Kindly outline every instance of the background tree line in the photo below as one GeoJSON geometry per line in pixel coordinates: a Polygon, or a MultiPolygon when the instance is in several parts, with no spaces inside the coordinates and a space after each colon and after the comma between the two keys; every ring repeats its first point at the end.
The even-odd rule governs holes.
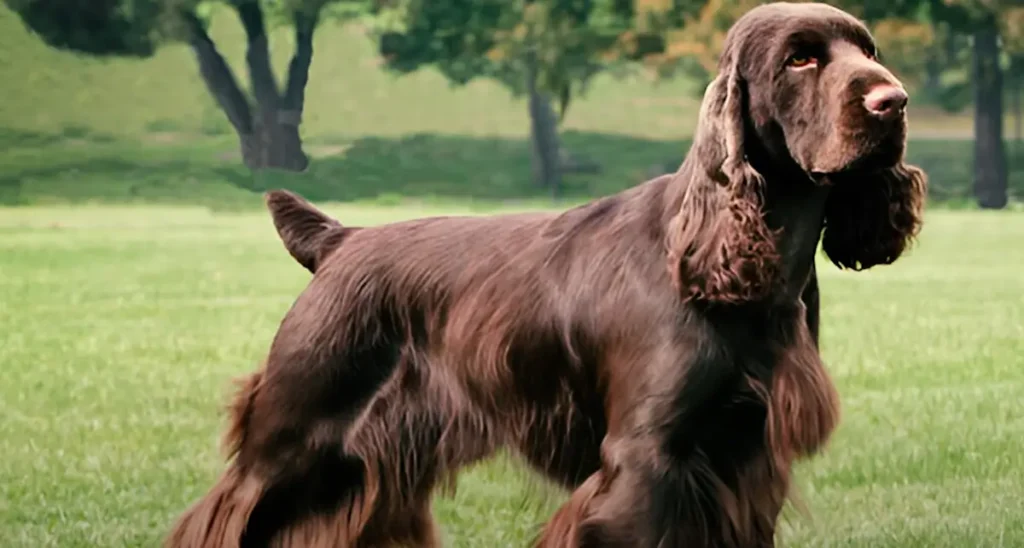
{"type": "MultiPolygon", "coordinates": [[[[563,173],[596,168],[594,163],[561,146],[558,126],[575,98],[585,93],[595,74],[646,70],[660,78],[682,77],[693,81],[696,94],[711,77],[725,32],[738,16],[761,2],[749,0],[205,0],[3,0],[39,38],[52,47],[99,56],[151,57],[166,42],[188,43],[204,83],[237,134],[244,164],[252,170],[273,169],[303,171],[310,162],[303,149],[300,128],[316,29],[326,21],[360,20],[368,25],[385,66],[399,74],[433,66],[455,86],[480,78],[495,79],[514,94],[527,97],[535,183],[557,195],[563,173]],[[235,11],[246,35],[245,82],[239,82],[207,32],[211,13],[220,3],[235,11]],[[268,54],[268,28],[281,25],[292,28],[295,49],[285,75],[274,75],[268,54]]],[[[974,105],[974,199],[983,208],[1003,208],[1007,203],[1007,159],[1003,119],[1008,108],[1015,114],[1014,138],[1020,142],[1022,129],[1021,87],[1024,82],[1024,0],[845,0],[830,2],[867,20],[880,44],[883,58],[910,86],[915,101],[926,101],[952,112],[974,105]]]]}

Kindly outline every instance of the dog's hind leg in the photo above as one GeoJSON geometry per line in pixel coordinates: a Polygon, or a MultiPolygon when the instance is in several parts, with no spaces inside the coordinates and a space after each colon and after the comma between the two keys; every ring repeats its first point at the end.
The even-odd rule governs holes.
{"type": "MultiPolygon", "coordinates": [[[[266,368],[250,377],[236,396],[230,410],[231,424],[224,441],[233,460],[213,489],[183,514],[166,541],[166,546],[178,548],[229,548],[246,546],[309,547],[351,547],[368,520],[379,483],[358,455],[352,455],[344,445],[347,433],[397,367],[400,358],[397,345],[388,345],[389,337],[376,337],[369,343],[310,344],[306,339],[314,329],[327,330],[323,323],[310,324],[308,315],[295,314],[295,307],[282,324],[268,358],[266,368]]],[[[321,298],[310,306],[326,306],[321,298]]]]}
{"type": "Polygon", "coordinates": [[[251,430],[264,425],[255,423],[254,408],[259,405],[261,393],[266,390],[264,372],[259,372],[249,378],[237,395],[231,409],[231,425],[226,436],[226,445],[235,458],[212,489],[181,516],[165,541],[165,546],[177,548],[306,547],[354,547],[356,538],[369,517],[376,493],[374,478],[368,477],[361,460],[345,455],[339,439],[336,443],[309,443],[310,436],[281,430],[256,438],[251,437],[251,430]]]}
{"type": "Polygon", "coordinates": [[[472,409],[461,395],[456,381],[446,377],[441,366],[432,367],[425,359],[410,359],[403,362],[396,374],[380,392],[354,427],[345,445],[374,471],[378,489],[374,506],[359,539],[361,547],[407,546],[428,548],[441,546],[440,536],[431,514],[431,502],[436,486],[452,486],[457,472],[462,468],[490,455],[497,444],[488,421],[472,409]]]}
{"type": "MultiPolygon", "coordinates": [[[[485,419],[454,404],[445,381],[428,381],[429,373],[409,360],[401,360],[394,375],[382,386],[356,419],[333,423],[328,415],[304,420],[305,430],[264,432],[258,437],[250,436],[252,430],[274,424],[262,413],[253,413],[262,392],[270,389],[260,374],[254,375],[235,399],[230,443],[238,449],[237,457],[212,490],[181,517],[165,545],[176,548],[307,547],[358,548],[403,546],[430,547],[441,545],[429,508],[435,485],[452,479],[459,468],[489,455],[495,445],[485,419]]],[[[289,408],[277,398],[278,408],[284,414],[289,408]]]]}

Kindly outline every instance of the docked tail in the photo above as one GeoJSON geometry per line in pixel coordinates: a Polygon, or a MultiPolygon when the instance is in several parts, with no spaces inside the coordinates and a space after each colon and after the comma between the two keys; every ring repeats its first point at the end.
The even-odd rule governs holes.
{"type": "Polygon", "coordinates": [[[355,227],[344,227],[336,220],[330,217],[296,194],[285,190],[274,190],[266,193],[264,197],[276,229],[286,249],[295,260],[312,273],[316,272],[324,257],[333,250],[349,235],[359,229],[355,227]]]}

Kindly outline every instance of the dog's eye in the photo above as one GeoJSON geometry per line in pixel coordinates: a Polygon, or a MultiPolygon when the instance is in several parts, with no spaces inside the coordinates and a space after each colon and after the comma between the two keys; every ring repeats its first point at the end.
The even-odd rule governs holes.
{"type": "Polygon", "coordinates": [[[801,68],[811,66],[817,64],[817,59],[813,56],[802,54],[794,54],[788,58],[786,64],[792,68],[801,68]]]}

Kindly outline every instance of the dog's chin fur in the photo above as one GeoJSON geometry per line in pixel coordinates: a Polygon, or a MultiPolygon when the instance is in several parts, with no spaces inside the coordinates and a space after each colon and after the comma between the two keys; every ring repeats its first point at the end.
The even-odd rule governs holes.
{"type": "Polygon", "coordinates": [[[858,174],[863,174],[864,176],[881,171],[894,168],[902,163],[905,153],[905,147],[888,147],[884,141],[868,154],[859,157],[838,169],[826,171],[819,171],[813,170],[807,171],[808,176],[816,184],[824,186],[834,184],[839,180],[856,180],[858,174]]]}
{"type": "Polygon", "coordinates": [[[862,143],[861,150],[843,163],[833,162],[840,165],[818,165],[802,168],[814,182],[822,182],[833,176],[844,178],[861,173],[867,173],[894,168],[904,161],[906,149],[906,142],[908,126],[905,115],[902,119],[883,124],[879,122],[872,124],[877,128],[885,128],[881,135],[876,135],[871,131],[866,131],[858,138],[862,143]]]}

